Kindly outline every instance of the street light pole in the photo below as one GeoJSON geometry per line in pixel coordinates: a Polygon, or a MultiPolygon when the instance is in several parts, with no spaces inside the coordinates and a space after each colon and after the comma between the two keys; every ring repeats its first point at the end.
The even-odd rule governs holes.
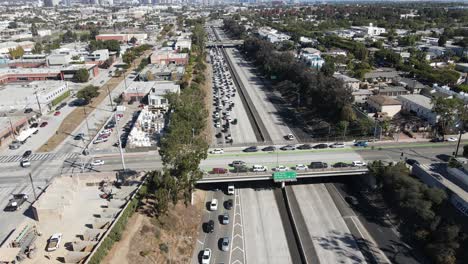
{"type": "Polygon", "coordinates": [[[37,199],[37,197],[33,181],[31,173],[29,173],[29,177],[31,184],[35,200],[34,198],[35,202],[37,199]]]}

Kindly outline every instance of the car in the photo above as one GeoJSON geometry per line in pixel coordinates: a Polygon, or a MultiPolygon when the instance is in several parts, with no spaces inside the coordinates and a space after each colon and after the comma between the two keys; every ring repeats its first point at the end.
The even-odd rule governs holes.
{"type": "Polygon", "coordinates": [[[213,220],[209,220],[206,224],[205,222],[205,231],[206,233],[210,233],[214,232],[214,222],[213,220]]]}
{"type": "Polygon", "coordinates": [[[288,150],[295,150],[296,149],[295,145],[288,145],[281,147],[281,150],[287,151],[288,150]]]}
{"type": "Polygon", "coordinates": [[[225,201],[224,204],[224,205],[227,210],[231,210],[233,206],[233,200],[231,199],[229,199],[225,201]]]}
{"type": "Polygon", "coordinates": [[[54,116],[58,116],[62,113],[60,111],[56,111],[54,114],[54,116]]]}
{"type": "Polygon", "coordinates": [[[231,163],[231,164],[233,167],[237,167],[246,165],[247,164],[243,161],[239,160],[236,160],[231,163]]]}
{"type": "Polygon", "coordinates": [[[214,199],[211,200],[210,205],[210,210],[212,211],[216,211],[218,208],[218,200],[214,198],[214,199]]]}
{"type": "Polygon", "coordinates": [[[312,169],[321,169],[328,168],[328,164],[324,162],[311,162],[309,167],[312,169]]]}
{"type": "Polygon", "coordinates": [[[252,171],[255,172],[265,172],[269,169],[265,166],[261,165],[253,165],[252,167],[252,171]]]}
{"type": "Polygon", "coordinates": [[[90,164],[92,166],[97,166],[104,165],[105,161],[104,163],[104,160],[98,159],[93,160],[90,164]]]}
{"type": "Polygon", "coordinates": [[[249,166],[248,168],[246,165],[243,165],[239,166],[235,166],[233,171],[237,173],[241,173],[250,171],[249,170],[249,166]]]}
{"type": "Polygon", "coordinates": [[[277,150],[276,149],[276,147],[274,146],[268,146],[262,149],[262,151],[268,152],[277,150]]]}
{"type": "Polygon", "coordinates": [[[221,123],[219,122],[215,122],[214,125],[215,128],[220,128],[221,127],[221,123]]]}
{"type": "Polygon", "coordinates": [[[93,144],[98,144],[103,142],[107,142],[108,139],[107,138],[99,137],[93,141],[93,144]]]}
{"type": "Polygon", "coordinates": [[[78,134],[74,136],[74,140],[80,140],[84,139],[84,135],[85,137],[84,133],[78,133],[78,134]]]}
{"type": "Polygon", "coordinates": [[[24,111],[25,114],[31,113],[33,110],[32,108],[26,108],[24,111]]]}
{"type": "Polygon", "coordinates": [[[368,142],[366,141],[358,141],[354,143],[354,146],[359,147],[366,147],[368,146],[368,142]]]}
{"type": "Polygon", "coordinates": [[[229,171],[225,168],[213,168],[212,171],[213,174],[225,174],[229,171]]]}
{"type": "Polygon", "coordinates": [[[229,224],[229,216],[228,212],[225,212],[222,216],[222,224],[225,225],[229,224]]]}
{"type": "Polygon", "coordinates": [[[417,164],[418,165],[420,164],[419,161],[412,159],[406,159],[405,161],[407,164],[412,166],[417,164]]]}
{"type": "Polygon", "coordinates": [[[358,205],[358,200],[353,196],[347,196],[346,198],[345,196],[345,201],[354,206],[358,205]]]}
{"type": "Polygon", "coordinates": [[[342,168],[349,167],[350,165],[346,163],[342,162],[338,162],[334,164],[333,167],[336,168],[342,168]]]}
{"type": "Polygon", "coordinates": [[[60,105],[58,106],[57,106],[55,110],[58,111],[62,109],[64,107],[60,105]]]}
{"type": "Polygon", "coordinates": [[[20,161],[20,166],[24,168],[30,167],[31,165],[30,161],[28,159],[24,159],[20,161]]]}
{"type": "Polygon", "coordinates": [[[229,239],[228,237],[224,237],[223,239],[222,237],[221,246],[221,250],[224,251],[229,251],[229,239]]]}
{"type": "Polygon", "coordinates": [[[16,141],[12,141],[11,145],[10,143],[9,145],[9,149],[18,149],[22,144],[18,141],[14,140],[16,141]]]}
{"type": "Polygon", "coordinates": [[[308,170],[308,167],[303,164],[296,164],[295,166],[295,170],[298,171],[304,171],[308,170]]]}
{"type": "Polygon", "coordinates": [[[455,142],[459,140],[458,139],[454,137],[451,137],[447,138],[447,141],[451,142],[455,142]]]}
{"type": "Polygon", "coordinates": [[[282,165],[278,165],[274,170],[278,172],[290,171],[289,170],[289,168],[282,165]]]}
{"type": "Polygon", "coordinates": [[[32,151],[30,150],[28,150],[24,152],[22,156],[23,159],[25,159],[29,157],[32,153],[32,151]]]}
{"type": "Polygon", "coordinates": [[[344,148],[345,146],[345,144],[344,143],[340,143],[336,142],[332,144],[328,147],[333,148],[344,148]]]}
{"type": "Polygon", "coordinates": [[[47,126],[48,124],[49,123],[45,121],[41,123],[40,126],[41,128],[47,126]]]}
{"type": "Polygon", "coordinates": [[[212,253],[210,248],[206,248],[203,252],[202,257],[202,264],[210,264],[212,253]]]}
{"type": "Polygon", "coordinates": [[[38,123],[34,123],[30,125],[30,128],[36,128],[40,125],[38,123]]]}
{"type": "Polygon", "coordinates": [[[224,150],[220,148],[216,148],[212,150],[208,153],[213,154],[223,154],[224,152],[224,150]]]}
{"type": "Polygon", "coordinates": [[[28,195],[24,194],[20,193],[22,194],[13,194],[13,197],[9,200],[7,205],[4,209],[4,211],[15,211],[19,210],[22,206],[28,199],[28,195]]]}
{"type": "Polygon", "coordinates": [[[259,149],[255,146],[250,146],[252,147],[249,147],[243,150],[243,152],[257,152],[258,150],[259,149]]]}
{"type": "Polygon", "coordinates": [[[55,233],[57,234],[53,234],[49,239],[47,245],[47,250],[48,252],[57,250],[60,246],[60,243],[62,238],[62,234],[60,233],[55,233]]]}
{"type": "Polygon", "coordinates": [[[294,140],[295,139],[294,135],[290,134],[287,134],[285,137],[285,139],[290,140],[294,140]]]}
{"type": "Polygon", "coordinates": [[[314,145],[313,148],[316,149],[323,149],[328,148],[328,144],[322,143],[320,144],[314,145]]]}
{"type": "Polygon", "coordinates": [[[430,142],[435,143],[440,142],[444,142],[444,139],[442,138],[434,138],[430,140],[430,142]]]}
{"type": "Polygon", "coordinates": [[[231,185],[228,185],[227,191],[228,195],[234,195],[235,193],[235,189],[234,185],[230,184],[231,185]]]}
{"type": "Polygon", "coordinates": [[[312,145],[308,144],[304,144],[299,146],[296,148],[300,150],[305,150],[312,149],[312,145]]]}
{"type": "Polygon", "coordinates": [[[352,164],[353,167],[363,167],[367,165],[365,162],[361,161],[353,161],[352,164]]]}

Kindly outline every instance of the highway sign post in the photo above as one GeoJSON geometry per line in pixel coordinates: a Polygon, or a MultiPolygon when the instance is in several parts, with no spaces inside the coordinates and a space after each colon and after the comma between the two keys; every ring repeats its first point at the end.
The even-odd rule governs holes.
{"type": "Polygon", "coordinates": [[[285,182],[296,181],[297,179],[297,173],[294,171],[286,171],[282,172],[274,172],[273,174],[273,178],[274,182],[285,182]]]}

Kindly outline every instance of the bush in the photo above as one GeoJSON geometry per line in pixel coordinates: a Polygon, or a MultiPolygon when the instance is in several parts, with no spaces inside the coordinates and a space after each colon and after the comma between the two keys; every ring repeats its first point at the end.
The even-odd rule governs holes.
{"type": "Polygon", "coordinates": [[[168,253],[169,249],[170,248],[166,245],[168,244],[162,243],[160,245],[159,243],[159,248],[161,252],[168,253]]]}
{"type": "Polygon", "coordinates": [[[52,106],[54,106],[58,104],[66,98],[70,96],[70,90],[66,91],[65,93],[58,97],[54,99],[51,103],[52,106]]]}

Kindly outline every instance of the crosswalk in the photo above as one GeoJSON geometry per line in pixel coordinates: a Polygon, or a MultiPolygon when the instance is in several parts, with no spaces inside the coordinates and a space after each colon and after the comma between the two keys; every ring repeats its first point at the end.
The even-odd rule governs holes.
{"type": "MultiPolygon", "coordinates": [[[[69,152],[65,153],[36,153],[31,155],[28,159],[31,161],[35,161],[54,160],[61,160],[72,159],[77,157],[81,154],[74,152],[69,152]]],[[[4,163],[19,162],[23,159],[22,155],[2,155],[4,156],[0,156],[0,163],[4,163]]]]}

